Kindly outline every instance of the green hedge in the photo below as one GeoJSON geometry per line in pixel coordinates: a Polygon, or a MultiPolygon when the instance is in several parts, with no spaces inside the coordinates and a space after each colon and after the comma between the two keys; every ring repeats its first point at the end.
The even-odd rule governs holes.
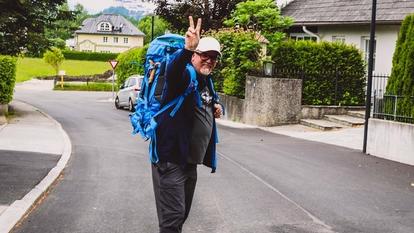
{"type": "Polygon", "coordinates": [[[117,83],[119,86],[122,85],[127,78],[132,75],[138,74],[143,75],[144,73],[144,67],[145,57],[148,47],[148,45],[145,46],[141,48],[134,48],[124,52],[118,55],[117,60],[118,60],[118,64],[115,70],[117,77],[117,83]]]}
{"type": "Polygon", "coordinates": [[[89,52],[84,52],[68,50],[66,50],[62,51],[62,52],[66,60],[79,60],[98,61],[107,61],[115,59],[119,55],[116,53],[109,53],[89,52]]]}
{"type": "Polygon", "coordinates": [[[357,48],[341,43],[319,42],[319,43],[308,41],[293,41],[289,40],[280,44],[272,53],[272,59],[275,63],[276,71],[287,77],[303,78],[303,83],[302,104],[309,105],[363,105],[365,100],[365,65],[361,53],[357,48]]]}
{"type": "Polygon", "coordinates": [[[7,104],[12,100],[13,96],[13,92],[15,84],[16,70],[16,65],[17,59],[14,58],[9,56],[1,56],[0,54],[0,104],[7,104]]]}

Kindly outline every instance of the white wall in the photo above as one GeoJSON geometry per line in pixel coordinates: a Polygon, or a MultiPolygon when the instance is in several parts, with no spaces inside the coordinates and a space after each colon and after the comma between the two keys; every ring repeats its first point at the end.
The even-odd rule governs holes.
{"type": "Polygon", "coordinates": [[[411,165],[414,165],[414,125],[390,121],[375,119],[371,118],[369,121],[369,127],[367,145],[367,153],[375,156],[411,165]]]}
{"type": "Polygon", "coordinates": [[[133,36],[115,35],[117,36],[109,35],[97,35],[79,34],[76,39],[77,43],[76,50],[82,51],[103,52],[120,53],[134,47],[143,47],[143,36],[133,36]],[[118,37],[118,43],[114,42],[114,37],[118,37]],[[124,38],[128,38],[128,43],[124,43],[124,38]],[[107,43],[102,39],[107,36],[107,43]]]}
{"type": "MultiPolygon", "coordinates": [[[[377,25],[376,30],[376,42],[377,40],[375,63],[375,68],[374,72],[377,73],[390,74],[392,67],[392,59],[395,48],[396,41],[398,36],[400,26],[394,25],[377,25]]],[[[345,36],[345,43],[354,45],[354,46],[362,51],[364,50],[363,37],[369,38],[370,34],[370,27],[368,26],[355,25],[351,26],[340,26],[337,25],[333,26],[318,26],[318,35],[322,38],[320,40],[331,41],[333,36],[345,36]]]]}

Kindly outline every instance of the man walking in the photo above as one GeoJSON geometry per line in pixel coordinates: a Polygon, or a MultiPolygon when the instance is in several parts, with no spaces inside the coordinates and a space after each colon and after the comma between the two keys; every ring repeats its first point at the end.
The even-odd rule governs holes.
{"type": "Polygon", "coordinates": [[[152,165],[152,171],[153,183],[160,233],[177,233],[182,232],[182,227],[189,214],[197,179],[197,164],[203,164],[211,168],[214,174],[216,167],[216,154],[215,154],[217,138],[215,119],[221,117],[222,107],[218,103],[218,98],[214,90],[210,74],[215,67],[221,54],[219,41],[211,37],[207,37],[200,39],[201,19],[194,25],[193,17],[189,16],[189,29],[185,36],[185,49],[179,50],[173,55],[166,69],[166,90],[161,104],[164,105],[182,94],[192,82],[187,67],[188,63],[196,71],[197,81],[197,90],[186,96],[181,106],[174,117],[170,117],[170,110],[163,113],[156,119],[159,123],[156,133],[157,142],[156,144],[159,162],[152,165]]]}

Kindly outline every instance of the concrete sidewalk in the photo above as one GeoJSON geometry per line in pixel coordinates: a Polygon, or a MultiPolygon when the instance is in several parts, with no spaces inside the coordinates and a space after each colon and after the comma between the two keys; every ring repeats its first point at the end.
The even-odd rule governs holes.
{"type": "Polygon", "coordinates": [[[337,130],[326,131],[322,131],[298,124],[277,126],[271,127],[261,127],[244,124],[220,119],[216,121],[219,124],[225,126],[237,128],[258,128],[266,131],[283,135],[307,140],[320,142],[353,149],[360,150],[362,151],[363,141],[364,127],[355,127],[345,128],[337,130]]]}
{"type": "Polygon", "coordinates": [[[10,103],[12,115],[8,118],[8,123],[0,125],[0,233],[8,233],[47,190],[59,176],[66,165],[71,154],[71,145],[69,137],[62,128],[60,124],[45,113],[25,103],[14,100],[10,103]]]}

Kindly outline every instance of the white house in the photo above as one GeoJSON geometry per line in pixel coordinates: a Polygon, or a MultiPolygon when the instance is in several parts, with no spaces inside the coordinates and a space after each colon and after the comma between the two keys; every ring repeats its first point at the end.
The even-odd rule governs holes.
{"type": "Polygon", "coordinates": [[[120,15],[108,14],[104,14],[94,18],[89,18],[84,21],[80,30],[75,31],[75,50],[81,51],[92,52],[115,53],[120,53],[134,47],[143,47],[145,34],[138,29],[130,22],[120,15]]]}
{"type": "MultiPolygon", "coordinates": [[[[292,17],[295,21],[293,26],[288,31],[290,38],[298,40],[308,40],[339,41],[353,45],[361,50],[367,61],[368,55],[372,0],[293,0],[282,9],[282,15],[292,17]]],[[[400,27],[406,15],[414,12],[414,0],[377,0],[376,49],[374,71],[376,73],[390,74],[392,67],[392,59],[400,27]]]]}

